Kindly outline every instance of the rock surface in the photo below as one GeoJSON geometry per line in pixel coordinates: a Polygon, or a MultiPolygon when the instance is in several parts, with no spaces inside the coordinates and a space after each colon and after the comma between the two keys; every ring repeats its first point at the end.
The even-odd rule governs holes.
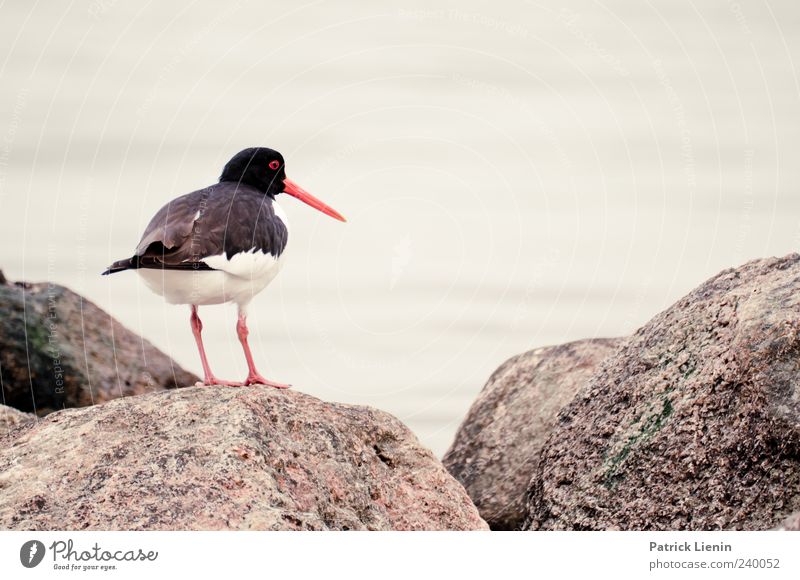
{"type": "Polygon", "coordinates": [[[123,396],[138,394],[194,383],[198,380],[196,376],[184,370],[171,359],[148,342],[125,328],[108,314],[86,299],[64,287],[45,283],[0,284],[0,372],[5,404],[21,410],[42,415],[57,409],[87,406],[123,396]]]}
{"type": "Polygon", "coordinates": [[[7,434],[10,430],[30,421],[34,421],[37,417],[30,413],[25,413],[4,405],[0,405],[0,436],[7,434]]]}
{"type": "Polygon", "coordinates": [[[536,349],[509,359],[491,377],[472,406],[443,461],[449,472],[464,486],[483,517],[492,529],[505,530],[521,529],[526,517],[525,500],[527,488],[538,462],[541,449],[549,434],[562,407],[571,401],[578,389],[584,385],[600,364],[620,346],[622,339],[589,339],[556,346],[536,349]]]}
{"type": "Polygon", "coordinates": [[[325,403],[308,395],[258,386],[238,388],[191,387],[126,398],[93,407],[56,412],[0,440],[0,529],[25,530],[67,529],[122,530],[319,530],[364,529],[387,530],[461,530],[488,529],[462,487],[400,421],[388,414],[365,407],[325,403]]]}
{"type": "Polygon", "coordinates": [[[798,511],[786,518],[777,529],[787,531],[800,531],[800,511],[798,511]]]}
{"type": "Polygon", "coordinates": [[[530,487],[528,528],[537,529],[651,529],[658,530],[771,529],[800,507],[800,256],[794,254],[786,257],[759,260],[720,273],[645,325],[609,360],[559,415],[558,422],[541,453],[541,461],[530,487]]]}

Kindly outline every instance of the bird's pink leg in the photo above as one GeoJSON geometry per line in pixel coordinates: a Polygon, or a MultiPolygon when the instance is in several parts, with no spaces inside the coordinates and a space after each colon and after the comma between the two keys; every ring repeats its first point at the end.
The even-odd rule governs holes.
{"type": "Polygon", "coordinates": [[[204,379],[203,384],[208,385],[242,386],[242,383],[217,379],[213,374],[210,368],[207,358],[202,340],[201,334],[203,326],[198,314],[198,309],[196,305],[191,305],[191,316],[190,320],[193,333],[196,341],[200,356],[204,374],[204,379]]]}
{"type": "Polygon", "coordinates": [[[246,315],[244,311],[240,310],[238,315],[237,326],[237,334],[243,348],[248,367],[248,376],[244,382],[245,385],[260,384],[282,389],[291,387],[290,385],[271,381],[260,375],[256,369],[247,338],[249,333],[246,322],[246,315]]]}

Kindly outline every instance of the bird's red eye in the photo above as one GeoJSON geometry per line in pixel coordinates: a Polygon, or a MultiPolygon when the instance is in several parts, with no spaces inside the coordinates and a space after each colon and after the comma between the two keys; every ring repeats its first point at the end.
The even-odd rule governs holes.
{"type": "Polygon", "coordinates": [[[270,169],[275,170],[277,170],[280,166],[280,162],[277,160],[272,160],[274,161],[270,161],[268,165],[270,169]]]}

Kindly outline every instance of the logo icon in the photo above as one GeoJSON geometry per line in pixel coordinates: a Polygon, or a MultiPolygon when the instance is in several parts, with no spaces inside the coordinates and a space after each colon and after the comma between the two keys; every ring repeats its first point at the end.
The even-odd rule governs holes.
{"type": "Polygon", "coordinates": [[[45,547],[43,543],[37,540],[32,540],[24,543],[20,550],[20,560],[23,566],[27,568],[33,568],[40,564],[45,555],[45,547]]]}

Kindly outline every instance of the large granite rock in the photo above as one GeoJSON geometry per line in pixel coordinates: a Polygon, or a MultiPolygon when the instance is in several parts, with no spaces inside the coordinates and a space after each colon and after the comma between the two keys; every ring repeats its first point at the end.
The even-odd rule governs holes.
{"type": "Polygon", "coordinates": [[[450,476],[439,461],[394,417],[371,408],[326,403],[302,393],[257,386],[240,388],[192,387],[121,399],[97,406],[56,412],[0,440],[0,529],[25,530],[65,529],[70,530],[333,530],[356,529],[391,530],[476,530],[488,528],[461,485],[450,476]]]}
{"type": "Polygon", "coordinates": [[[108,314],[86,299],[62,286],[45,283],[6,283],[0,283],[0,375],[5,404],[21,410],[43,415],[56,409],[87,406],[123,396],[145,393],[195,383],[198,379],[148,342],[125,328],[108,314]]]}
{"type": "Polygon", "coordinates": [[[782,258],[758,260],[720,273],[645,325],[609,360],[559,415],[558,422],[543,449],[539,466],[530,488],[528,528],[537,529],[646,529],[659,530],[770,529],[800,507],[800,256],[795,254],[782,258]]]}
{"type": "Polygon", "coordinates": [[[526,518],[525,499],[527,488],[538,462],[541,449],[549,434],[562,407],[570,401],[596,370],[599,364],[620,346],[622,339],[589,339],[556,346],[536,349],[509,359],[491,377],[472,406],[443,461],[449,472],[463,484],[482,516],[493,530],[520,530],[526,518]]]}

